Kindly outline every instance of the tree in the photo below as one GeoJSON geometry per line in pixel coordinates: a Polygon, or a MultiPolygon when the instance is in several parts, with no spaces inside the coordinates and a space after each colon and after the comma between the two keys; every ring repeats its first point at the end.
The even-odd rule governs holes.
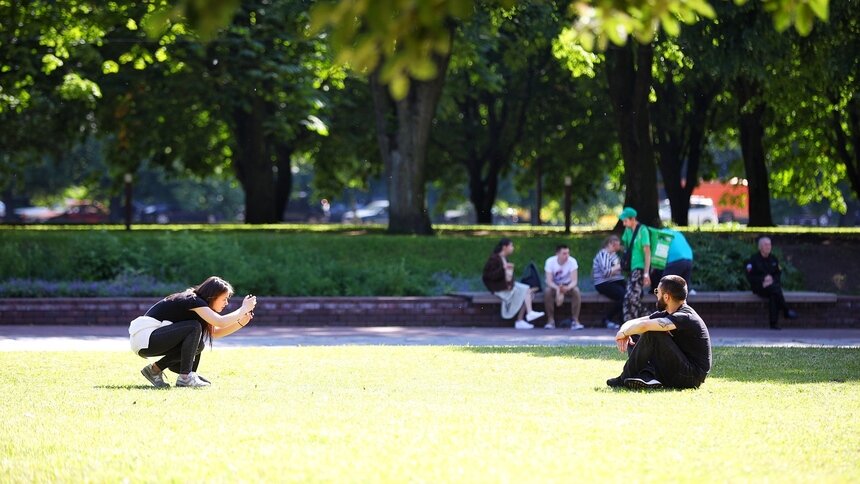
{"type": "Polygon", "coordinates": [[[773,161],[772,179],[776,196],[790,196],[801,204],[827,200],[834,210],[844,213],[846,208],[841,185],[846,180],[855,197],[860,200],[860,99],[857,90],[857,80],[860,76],[860,61],[855,54],[860,46],[860,11],[855,1],[833,4],[829,23],[816,29],[809,37],[791,36],[790,54],[778,65],[769,97],[779,122],[771,136],[773,161]]]}
{"type": "Polygon", "coordinates": [[[667,196],[670,202],[672,220],[678,225],[684,226],[688,225],[688,216],[692,192],[699,183],[700,171],[713,104],[722,87],[719,83],[715,83],[708,67],[707,56],[714,50],[697,31],[701,30],[698,23],[683,32],[676,42],[664,38],[656,45],[654,90],[657,100],[651,104],[651,118],[653,122],[653,137],[657,155],[658,164],[667,196]]]}
{"type": "Polygon", "coordinates": [[[649,100],[652,78],[653,45],[631,42],[623,46],[610,46],[606,53],[606,72],[608,83],[608,90],[615,118],[616,127],[624,163],[624,175],[626,190],[624,205],[635,207],[638,212],[638,220],[650,226],[661,226],[657,206],[657,191],[656,168],[649,112],[649,100]]]}
{"type": "MultiPolygon", "coordinates": [[[[525,2],[512,9],[491,9],[478,11],[469,23],[461,25],[445,92],[434,129],[434,165],[449,164],[456,170],[464,169],[467,176],[469,199],[474,207],[478,224],[492,224],[492,209],[496,199],[499,177],[510,170],[519,152],[528,124],[528,117],[535,117],[535,111],[546,107],[538,98],[550,94],[559,80],[547,72],[561,73],[552,54],[552,40],[560,31],[561,20],[557,5],[525,2]]],[[[450,170],[437,170],[439,176],[450,170]]]]}

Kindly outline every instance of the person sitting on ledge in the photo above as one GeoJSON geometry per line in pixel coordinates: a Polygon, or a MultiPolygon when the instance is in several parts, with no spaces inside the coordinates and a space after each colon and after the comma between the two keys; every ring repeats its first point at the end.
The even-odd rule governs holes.
{"type": "Polygon", "coordinates": [[[772,253],[772,243],[769,237],[761,237],[758,242],[758,251],[747,260],[745,268],[747,277],[753,293],[769,301],[769,320],[770,328],[776,330],[781,329],[778,320],[781,311],[788,320],[797,318],[797,313],[789,308],[786,304],[781,284],[781,271],[778,260],[772,253]]]}
{"type": "Polygon", "coordinates": [[[609,387],[626,387],[632,389],[649,389],[665,387],[681,389],[697,388],[703,383],[711,368],[712,352],[708,328],[693,308],[686,304],[687,290],[686,282],[680,276],[671,275],[662,277],[656,291],[658,312],[626,322],[620,328],[615,338],[619,351],[628,353],[628,359],[620,376],[606,380],[609,387]],[[635,345],[631,339],[631,335],[641,335],[635,345]]]}
{"type": "Polygon", "coordinates": [[[482,280],[487,289],[502,300],[501,314],[504,319],[510,319],[516,315],[515,329],[531,329],[535,326],[529,322],[542,317],[545,313],[534,311],[532,307],[533,292],[528,285],[513,280],[514,264],[509,263],[507,259],[514,251],[514,244],[510,238],[502,238],[496,246],[486,262],[483,271],[482,280]]]}

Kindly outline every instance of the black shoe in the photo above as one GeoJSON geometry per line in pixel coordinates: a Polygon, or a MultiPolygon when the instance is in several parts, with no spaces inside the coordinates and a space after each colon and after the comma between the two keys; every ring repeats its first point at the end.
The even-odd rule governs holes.
{"type": "Polygon", "coordinates": [[[779,330],[783,329],[777,324],[779,323],[771,323],[770,325],[770,329],[773,330],[779,330]]]}
{"type": "Polygon", "coordinates": [[[624,380],[624,386],[629,389],[658,389],[663,387],[662,383],[655,379],[645,380],[641,378],[628,378],[624,380]]]}
{"type": "Polygon", "coordinates": [[[797,319],[798,315],[795,310],[789,309],[785,312],[785,317],[788,319],[797,319]]]}
{"type": "Polygon", "coordinates": [[[619,388],[624,386],[624,382],[623,378],[619,376],[620,377],[611,378],[606,381],[606,384],[610,387],[615,388],[619,388]]]}

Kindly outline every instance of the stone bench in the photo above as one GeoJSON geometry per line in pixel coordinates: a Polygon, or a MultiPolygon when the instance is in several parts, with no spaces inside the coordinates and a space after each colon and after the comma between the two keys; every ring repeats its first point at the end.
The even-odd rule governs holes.
{"type": "MultiPolygon", "coordinates": [[[[427,297],[292,297],[260,296],[253,325],[289,327],[294,326],[412,326],[511,327],[512,321],[500,318],[500,300],[486,291],[427,297]]],[[[0,333],[5,325],[126,325],[149,308],[159,297],[135,298],[0,298],[0,333]]],[[[788,292],[785,297],[801,317],[782,324],[787,328],[860,328],[860,296],[807,292],[788,292]]],[[[767,327],[767,302],[748,292],[702,292],[690,297],[690,303],[711,327],[767,327]]],[[[584,292],[580,322],[587,326],[598,327],[610,305],[608,299],[594,292],[584,292]]],[[[569,317],[570,306],[566,305],[557,312],[559,320],[569,317]]],[[[647,295],[644,300],[649,307],[654,307],[654,295],[647,295]]],[[[535,299],[537,308],[543,307],[542,294],[535,299]]],[[[227,308],[228,312],[238,308],[238,299],[227,308]]]]}
{"type": "MultiPolygon", "coordinates": [[[[688,302],[692,305],[699,303],[759,303],[765,300],[749,291],[730,291],[712,292],[698,292],[688,297],[688,302]]],[[[839,297],[833,293],[805,291],[787,291],[783,293],[788,304],[835,304],[839,297]]],[[[487,291],[477,291],[473,292],[450,292],[450,296],[463,298],[474,304],[500,304],[500,299],[487,291]]],[[[581,300],[583,304],[590,303],[608,303],[612,301],[603,295],[596,292],[581,292],[581,300]]],[[[539,302],[544,301],[542,292],[537,292],[532,300],[539,302]]],[[[643,300],[650,302],[655,302],[654,294],[646,294],[643,300]]],[[[565,300],[570,300],[569,295],[565,300]]]]}
{"type": "MultiPolygon", "coordinates": [[[[743,291],[733,291],[713,292],[707,291],[697,293],[688,297],[688,303],[699,313],[709,326],[720,327],[767,327],[768,323],[767,301],[751,292],[743,291]]],[[[797,320],[780,322],[785,327],[856,327],[860,322],[854,311],[859,308],[860,296],[840,296],[830,293],[803,291],[789,291],[784,294],[788,305],[801,315],[797,320]]],[[[580,321],[587,327],[599,326],[610,308],[611,299],[595,292],[581,292],[581,300],[580,321]]],[[[486,313],[496,313],[500,324],[505,324],[499,315],[500,299],[487,291],[453,292],[448,296],[461,298],[468,305],[486,313]]],[[[566,304],[556,311],[556,319],[563,320],[570,317],[570,305],[566,304]]],[[[648,293],[643,298],[643,303],[656,311],[654,294],[648,293]]],[[[537,292],[533,300],[538,311],[543,309],[543,293],[537,292]]],[[[541,327],[546,320],[541,319],[536,324],[541,327]]]]}

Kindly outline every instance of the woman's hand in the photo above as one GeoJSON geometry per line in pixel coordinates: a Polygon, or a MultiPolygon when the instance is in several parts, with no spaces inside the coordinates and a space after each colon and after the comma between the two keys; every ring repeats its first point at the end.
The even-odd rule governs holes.
{"type": "Polygon", "coordinates": [[[253,318],[254,315],[253,312],[248,312],[241,316],[238,322],[243,327],[248,325],[253,318]]]}
{"type": "Polygon", "coordinates": [[[256,306],[256,296],[249,295],[244,298],[242,305],[242,312],[247,313],[251,312],[256,306]]]}

